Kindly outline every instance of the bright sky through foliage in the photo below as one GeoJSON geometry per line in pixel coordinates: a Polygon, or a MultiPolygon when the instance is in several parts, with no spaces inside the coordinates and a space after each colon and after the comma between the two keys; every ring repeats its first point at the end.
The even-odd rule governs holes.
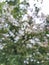
{"type": "Polygon", "coordinates": [[[5,2],[7,0],[0,0],[0,2],[5,2]]]}
{"type": "MultiPolygon", "coordinates": [[[[33,5],[36,1],[38,8],[39,6],[43,9],[41,10],[45,15],[49,15],[49,0],[43,0],[42,6],[41,3],[40,5],[41,0],[39,0],[39,3],[37,3],[37,0],[29,0],[30,6],[33,7],[33,5]],[[34,1],[35,1],[35,2],[34,3],[34,1]]],[[[0,0],[0,2],[6,1],[4,0],[0,0]]],[[[24,0],[20,0],[22,1],[24,0]]]]}
{"type": "Polygon", "coordinates": [[[38,3],[37,0],[29,0],[30,6],[33,7],[33,4],[36,3],[38,7],[41,7],[41,10],[45,15],[49,15],[49,0],[43,0],[43,3],[41,4],[40,5],[41,1],[42,0],[38,0],[40,1],[38,3]],[[35,2],[34,3],[34,1],[35,1],[35,2]]]}

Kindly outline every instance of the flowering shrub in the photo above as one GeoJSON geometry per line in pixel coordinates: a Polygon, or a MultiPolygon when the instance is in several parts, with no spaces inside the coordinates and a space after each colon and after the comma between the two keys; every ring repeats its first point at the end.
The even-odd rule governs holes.
{"type": "Polygon", "coordinates": [[[6,0],[5,2],[1,2],[0,5],[1,5],[0,8],[0,65],[49,65],[49,21],[47,17],[48,16],[46,16],[41,12],[40,14],[40,8],[38,8],[36,4],[37,3],[33,4],[33,8],[31,8],[29,2],[26,0],[22,1],[18,0],[6,0]]]}

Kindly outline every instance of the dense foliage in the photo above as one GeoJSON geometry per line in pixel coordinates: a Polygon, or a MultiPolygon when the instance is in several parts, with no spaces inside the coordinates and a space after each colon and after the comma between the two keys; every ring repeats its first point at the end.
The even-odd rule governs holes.
{"type": "Polygon", "coordinates": [[[6,0],[6,2],[4,2],[0,3],[0,65],[49,65],[49,22],[48,17],[46,18],[43,13],[41,16],[41,18],[40,17],[39,15],[38,17],[38,12],[41,10],[35,5],[37,4],[34,4],[34,8],[35,8],[34,12],[33,11],[30,7],[29,2],[27,0],[23,0],[22,2],[19,0],[6,0]],[[36,19],[36,18],[38,19],[39,18],[43,20],[41,22],[41,24],[36,24],[34,18],[36,19]],[[34,13],[32,15],[31,15],[27,12],[30,11],[34,13]]]}

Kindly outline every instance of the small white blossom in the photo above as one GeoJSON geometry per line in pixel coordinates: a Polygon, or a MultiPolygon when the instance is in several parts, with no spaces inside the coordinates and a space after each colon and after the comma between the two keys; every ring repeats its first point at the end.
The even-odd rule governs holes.
{"type": "Polygon", "coordinates": [[[14,38],[16,42],[17,41],[19,40],[19,36],[17,36],[14,38]]]}
{"type": "Polygon", "coordinates": [[[35,60],[31,59],[31,62],[35,60]]]}
{"type": "Polygon", "coordinates": [[[25,60],[24,63],[29,64],[29,62],[25,60]]]}
{"type": "Polygon", "coordinates": [[[32,48],[32,45],[31,44],[27,44],[27,48],[32,48]]]}
{"type": "Polygon", "coordinates": [[[39,42],[40,40],[37,38],[35,38],[35,41],[39,42]]]}
{"type": "Polygon", "coordinates": [[[49,34],[46,34],[47,37],[49,37],[49,34]]]}
{"type": "Polygon", "coordinates": [[[29,40],[31,44],[32,43],[34,46],[35,44],[35,40],[31,39],[29,40]]]}
{"type": "Polygon", "coordinates": [[[3,45],[0,44],[0,49],[3,49],[3,45]]]}
{"type": "Polygon", "coordinates": [[[19,34],[22,35],[24,35],[24,31],[23,30],[19,30],[19,34]]]}
{"type": "Polygon", "coordinates": [[[37,61],[38,64],[41,62],[37,61]]]}

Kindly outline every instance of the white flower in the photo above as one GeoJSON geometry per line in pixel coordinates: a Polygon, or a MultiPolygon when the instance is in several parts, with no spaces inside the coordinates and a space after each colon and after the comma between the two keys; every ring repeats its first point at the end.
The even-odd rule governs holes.
{"type": "Polygon", "coordinates": [[[38,64],[41,62],[37,61],[38,64]]]}
{"type": "Polygon", "coordinates": [[[49,37],[49,34],[46,34],[47,37],[49,37]]]}
{"type": "Polygon", "coordinates": [[[19,36],[17,36],[14,38],[17,42],[19,40],[19,36]]]}
{"type": "Polygon", "coordinates": [[[31,62],[35,60],[31,59],[31,62]]]}
{"type": "Polygon", "coordinates": [[[0,45],[0,49],[3,49],[3,45],[0,45]]]}
{"type": "Polygon", "coordinates": [[[29,64],[29,62],[25,60],[24,59],[24,63],[29,64]]]}
{"type": "Polygon", "coordinates": [[[36,24],[35,26],[34,24],[33,29],[37,29],[36,24]]]}
{"type": "Polygon", "coordinates": [[[28,20],[27,15],[26,13],[23,17],[22,21],[27,21],[28,20]]]}
{"type": "Polygon", "coordinates": [[[19,30],[20,37],[22,35],[24,35],[24,31],[23,30],[19,30]]]}
{"type": "Polygon", "coordinates": [[[33,31],[29,28],[27,28],[25,29],[26,33],[31,33],[33,31]]]}
{"type": "Polygon", "coordinates": [[[35,41],[39,42],[40,40],[37,38],[35,38],[35,41]]]}
{"type": "Polygon", "coordinates": [[[49,56],[49,53],[46,54],[49,56]]]}
{"type": "Polygon", "coordinates": [[[31,44],[32,43],[34,46],[35,44],[35,40],[31,39],[29,40],[31,44]]]}
{"type": "Polygon", "coordinates": [[[27,48],[32,48],[32,44],[27,44],[27,48]]]}
{"type": "Polygon", "coordinates": [[[11,31],[9,32],[10,36],[13,36],[14,37],[13,31],[12,33],[11,31]]]}

